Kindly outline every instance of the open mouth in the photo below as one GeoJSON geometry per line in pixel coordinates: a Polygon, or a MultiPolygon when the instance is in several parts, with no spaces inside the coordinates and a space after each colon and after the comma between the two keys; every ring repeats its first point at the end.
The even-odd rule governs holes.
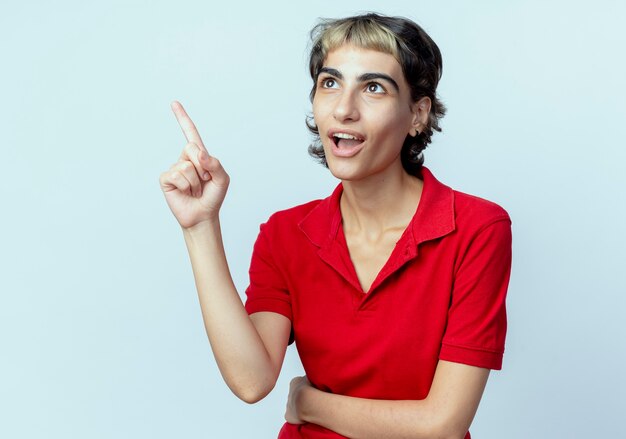
{"type": "Polygon", "coordinates": [[[333,142],[333,146],[339,149],[351,149],[363,143],[365,140],[353,137],[349,138],[343,136],[333,135],[331,138],[333,142]]]}
{"type": "Polygon", "coordinates": [[[334,156],[347,158],[355,155],[362,149],[365,139],[359,138],[358,137],[342,133],[338,133],[329,137],[332,143],[331,151],[334,156]]]}

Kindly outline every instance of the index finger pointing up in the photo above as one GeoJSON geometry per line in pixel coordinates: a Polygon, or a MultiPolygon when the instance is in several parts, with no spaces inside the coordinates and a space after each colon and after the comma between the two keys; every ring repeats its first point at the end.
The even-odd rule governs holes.
{"type": "Polygon", "coordinates": [[[194,124],[186,112],[181,103],[177,101],[172,101],[171,107],[182,130],[188,142],[192,142],[196,144],[201,148],[206,150],[199,134],[194,124]]]}

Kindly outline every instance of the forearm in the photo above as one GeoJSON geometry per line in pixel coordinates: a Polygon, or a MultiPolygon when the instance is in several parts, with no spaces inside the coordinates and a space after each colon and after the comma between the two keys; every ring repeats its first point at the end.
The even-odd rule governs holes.
{"type": "Polygon", "coordinates": [[[438,438],[445,439],[458,437],[462,439],[463,435],[457,436],[446,427],[441,415],[431,402],[424,400],[396,401],[364,399],[326,393],[310,387],[302,391],[298,404],[302,420],[322,426],[345,436],[356,439],[377,438],[400,438],[427,439],[438,438]]]}
{"type": "Polygon", "coordinates": [[[348,437],[355,438],[417,438],[460,439],[464,438],[475,415],[487,382],[490,370],[459,363],[439,360],[427,398],[420,400],[378,400],[357,398],[323,392],[314,388],[304,377],[292,380],[289,397],[290,403],[287,414],[297,422],[309,422],[320,425],[348,437]]]}
{"type": "Polygon", "coordinates": [[[273,364],[260,336],[247,313],[235,288],[228,266],[223,245],[219,220],[204,222],[193,228],[182,229],[191,262],[205,327],[217,364],[224,379],[229,387],[238,397],[247,402],[254,402],[263,397],[274,387],[277,376],[277,366],[273,364]]]}

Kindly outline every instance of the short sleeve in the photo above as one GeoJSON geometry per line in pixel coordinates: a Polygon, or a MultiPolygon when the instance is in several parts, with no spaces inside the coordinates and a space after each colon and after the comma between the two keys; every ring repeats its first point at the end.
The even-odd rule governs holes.
{"type": "Polygon", "coordinates": [[[496,220],[481,229],[471,241],[456,270],[446,328],[439,357],[443,360],[497,370],[501,370],[507,329],[506,298],[510,276],[512,255],[511,219],[507,216],[496,220]]]}
{"type": "Polygon", "coordinates": [[[257,312],[264,311],[275,312],[283,315],[292,320],[292,310],[289,292],[284,278],[277,265],[270,245],[272,241],[268,231],[268,224],[265,223],[260,225],[260,232],[254,245],[249,272],[250,282],[245,292],[247,296],[245,306],[246,311],[250,314],[257,312]]]}

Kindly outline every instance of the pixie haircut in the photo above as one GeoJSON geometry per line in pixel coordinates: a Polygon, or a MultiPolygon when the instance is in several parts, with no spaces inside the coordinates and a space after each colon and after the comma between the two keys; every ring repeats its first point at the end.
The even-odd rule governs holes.
{"type": "MultiPolygon", "coordinates": [[[[416,102],[423,97],[430,97],[431,107],[427,125],[423,131],[415,136],[407,135],[401,151],[401,159],[403,167],[409,174],[418,175],[424,160],[423,151],[430,142],[434,130],[441,131],[439,120],[446,113],[446,108],[436,95],[436,88],[442,74],[442,58],[438,46],[420,26],[408,19],[400,17],[391,17],[373,13],[338,19],[323,19],[311,30],[310,35],[312,43],[309,60],[309,69],[313,84],[310,94],[311,104],[315,96],[318,76],[329,52],[345,44],[351,44],[361,48],[375,50],[392,55],[401,66],[406,80],[410,87],[412,101],[416,102]]],[[[312,116],[307,116],[306,125],[314,136],[314,142],[308,147],[309,154],[328,168],[318,129],[312,116]]]]}

